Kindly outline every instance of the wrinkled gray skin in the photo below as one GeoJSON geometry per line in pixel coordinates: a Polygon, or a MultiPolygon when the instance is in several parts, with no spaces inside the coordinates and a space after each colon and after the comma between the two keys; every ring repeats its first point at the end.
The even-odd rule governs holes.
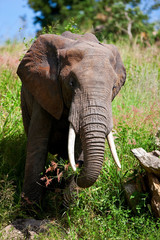
{"type": "Polygon", "coordinates": [[[80,160],[84,162],[80,175],[72,180],[68,188],[68,195],[64,193],[65,201],[69,200],[70,192],[77,186],[84,188],[92,186],[97,179],[101,170],[104,157],[105,139],[112,129],[112,116],[111,103],[125,81],[126,75],[122,61],[117,49],[114,45],[101,44],[93,34],[78,35],[66,32],[60,36],[47,34],[39,37],[33,44],[20,63],[17,73],[22,81],[22,85],[21,104],[24,127],[28,138],[27,149],[27,153],[23,191],[24,197],[32,201],[40,201],[42,194],[42,188],[38,183],[40,179],[40,175],[44,170],[47,153],[57,154],[65,159],[68,157],[67,150],[68,135],[69,123],[71,123],[76,133],[76,145],[75,149],[76,161],[80,160]]]}

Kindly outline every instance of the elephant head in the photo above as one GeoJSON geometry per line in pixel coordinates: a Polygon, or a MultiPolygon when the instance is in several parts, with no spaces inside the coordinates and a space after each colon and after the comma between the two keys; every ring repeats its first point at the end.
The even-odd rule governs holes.
{"type": "Polygon", "coordinates": [[[68,120],[70,123],[68,145],[69,158],[71,162],[71,166],[75,171],[74,148],[74,142],[77,134],[80,136],[83,153],[83,157],[84,163],[80,173],[75,179],[76,182],[79,187],[89,187],[95,182],[99,175],[102,165],[104,157],[105,142],[105,138],[108,137],[108,141],[117,164],[120,168],[120,163],[117,156],[111,132],[113,126],[112,117],[111,103],[121,88],[125,81],[126,76],[125,69],[117,49],[114,45],[101,44],[94,35],[90,34],[81,35],[73,34],[69,32],[65,32],[60,36],[52,34],[46,34],[38,37],[24,57],[20,64],[17,72],[24,85],[34,97],[40,105],[56,119],[60,120],[66,107],[69,111],[68,120]]]}

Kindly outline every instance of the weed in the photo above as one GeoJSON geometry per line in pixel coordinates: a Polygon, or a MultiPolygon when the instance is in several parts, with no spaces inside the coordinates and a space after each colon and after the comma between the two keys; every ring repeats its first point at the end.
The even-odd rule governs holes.
{"type": "Polygon", "coordinates": [[[0,184],[0,225],[1,227],[5,225],[5,223],[12,220],[17,216],[19,211],[20,205],[15,203],[14,200],[15,190],[15,186],[14,186],[12,181],[10,179],[9,181],[8,175],[4,175],[3,180],[1,177],[0,184]]]}
{"type": "Polygon", "coordinates": [[[71,18],[68,24],[65,28],[66,31],[69,31],[73,33],[77,33],[77,35],[80,31],[78,28],[77,24],[74,19],[75,18],[71,18]]]}
{"type": "MultiPolygon", "coordinates": [[[[138,213],[134,214],[126,203],[122,186],[122,182],[127,178],[137,174],[140,168],[138,162],[131,152],[131,148],[142,147],[149,152],[156,148],[154,136],[160,124],[160,83],[159,78],[160,74],[158,49],[154,47],[144,49],[135,44],[132,48],[125,43],[116,42],[119,48],[127,71],[127,80],[125,85],[112,103],[115,139],[118,155],[122,164],[122,171],[117,171],[107,144],[105,150],[105,159],[101,173],[96,183],[90,189],[82,189],[73,205],[67,210],[62,215],[60,209],[61,201],[59,192],[51,192],[46,196],[43,211],[43,216],[53,219],[49,227],[49,233],[39,235],[38,239],[97,239],[156,239],[160,239],[160,234],[159,230],[160,224],[159,220],[154,219],[147,204],[148,195],[144,194],[140,195],[140,201],[137,207],[138,213]]],[[[24,135],[20,106],[20,82],[10,64],[5,64],[0,71],[1,95],[0,105],[1,104],[1,122],[0,145],[1,149],[0,158],[0,208],[1,226],[6,224],[19,214],[23,214],[19,209],[22,182],[24,173],[25,151],[26,139],[24,135]]],[[[6,52],[11,56],[15,54],[12,48],[21,49],[20,47],[8,44],[7,46],[0,49],[1,54],[6,52]]],[[[67,163],[61,160],[59,166],[60,172],[56,172],[55,177],[52,171],[49,171],[45,174],[51,174],[51,177],[57,181],[59,174],[67,163]]],[[[46,165],[46,171],[55,167],[56,160],[49,156],[48,160],[54,160],[55,164],[46,165]]],[[[63,176],[72,174],[69,169],[63,176]]],[[[71,30],[73,23],[65,30],[71,30]]],[[[137,198],[134,194],[132,197],[137,198]]]]}
{"type": "Polygon", "coordinates": [[[80,31],[78,27],[77,23],[76,23],[74,18],[72,18],[67,21],[68,23],[63,29],[58,21],[48,26],[43,28],[42,31],[39,32],[38,35],[43,34],[55,34],[59,35],[63,32],[65,31],[69,31],[73,33],[79,33],[80,31]]]}

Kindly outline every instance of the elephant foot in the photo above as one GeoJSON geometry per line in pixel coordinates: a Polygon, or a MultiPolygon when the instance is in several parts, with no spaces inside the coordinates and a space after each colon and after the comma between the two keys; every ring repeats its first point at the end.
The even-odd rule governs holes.
{"type": "Polygon", "coordinates": [[[41,203],[37,201],[32,201],[28,199],[30,198],[26,197],[25,197],[24,193],[22,193],[21,200],[21,210],[26,214],[30,216],[36,218],[34,219],[39,219],[39,218],[42,214],[42,212],[41,203]]]}
{"type": "Polygon", "coordinates": [[[39,181],[39,182],[27,184],[28,185],[24,184],[23,189],[23,191],[21,195],[21,206],[24,211],[28,214],[32,216],[39,214],[39,213],[41,210],[41,206],[43,198],[43,197],[45,194],[46,190],[42,181],[39,181]]]}

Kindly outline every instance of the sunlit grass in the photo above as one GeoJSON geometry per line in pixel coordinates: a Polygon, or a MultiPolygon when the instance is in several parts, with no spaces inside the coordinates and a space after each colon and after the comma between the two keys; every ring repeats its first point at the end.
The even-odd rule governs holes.
{"type": "MultiPolygon", "coordinates": [[[[149,210],[145,205],[145,199],[140,204],[139,212],[135,215],[127,205],[124,195],[122,184],[125,179],[136,171],[140,170],[138,163],[131,152],[131,148],[142,147],[147,151],[151,151],[156,148],[154,136],[160,124],[160,63],[159,49],[155,47],[147,48],[141,48],[136,45],[132,47],[125,43],[117,43],[117,44],[127,71],[127,78],[126,83],[119,94],[112,103],[115,135],[115,140],[119,157],[122,164],[122,170],[118,172],[106,143],[105,158],[101,174],[97,182],[91,188],[81,190],[73,206],[62,215],[59,210],[60,203],[54,203],[58,197],[58,193],[50,193],[46,200],[42,217],[52,217],[52,223],[49,227],[50,235],[41,234],[37,239],[127,239],[160,239],[159,222],[152,215],[149,210]]],[[[23,215],[19,207],[21,190],[24,172],[26,140],[23,129],[20,106],[20,90],[21,84],[16,74],[16,69],[18,62],[7,60],[0,70],[0,87],[1,91],[0,108],[1,109],[0,116],[0,149],[0,226],[5,225],[17,216],[23,215]],[[6,197],[7,201],[3,201],[6,197]]],[[[5,57],[5,51],[9,60],[12,55],[19,57],[22,53],[22,48],[17,45],[9,46],[0,49],[0,53],[5,57]]]]}

